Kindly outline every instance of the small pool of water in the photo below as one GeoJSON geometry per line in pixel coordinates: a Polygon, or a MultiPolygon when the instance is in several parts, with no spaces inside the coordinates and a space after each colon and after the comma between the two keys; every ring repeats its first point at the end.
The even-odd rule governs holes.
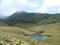
{"type": "Polygon", "coordinates": [[[38,35],[34,34],[30,34],[29,37],[36,40],[41,40],[45,38],[48,38],[48,36],[38,35]]]}

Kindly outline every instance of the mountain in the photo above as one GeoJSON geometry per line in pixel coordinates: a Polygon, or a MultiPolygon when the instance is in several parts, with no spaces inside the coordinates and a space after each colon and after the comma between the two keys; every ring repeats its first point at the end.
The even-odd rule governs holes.
{"type": "Polygon", "coordinates": [[[0,26],[9,26],[7,25],[9,24],[5,23],[5,19],[0,19],[0,26]]]}
{"type": "Polygon", "coordinates": [[[1,15],[0,16],[0,26],[9,26],[7,25],[9,24],[5,23],[5,19],[8,17],[1,15]]]}
{"type": "Polygon", "coordinates": [[[0,15],[0,19],[4,19],[8,17],[7,16],[0,15]]]}
{"type": "Polygon", "coordinates": [[[20,23],[27,23],[40,24],[40,25],[43,24],[47,24],[56,23],[60,23],[60,14],[47,14],[37,13],[33,13],[21,12],[17,12],[7,18],[6,21],[9,25],[12,25],[20,23]]]}

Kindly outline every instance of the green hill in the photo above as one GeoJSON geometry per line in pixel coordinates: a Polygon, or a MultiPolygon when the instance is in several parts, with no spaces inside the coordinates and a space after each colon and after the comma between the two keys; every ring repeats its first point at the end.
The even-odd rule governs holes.
{"type": "MultiPolygon", "coordinates": [[[[17,12],[15,13],[6,19],[9,25],[11,25],[19,23],[36,23],[41,19],[39,18],[43,19],[46,15],[41,14],[37,13],[39,14],[33,13],[26,13],[28,12],[21,13],[17,12]]],[[[48,14],[47,18],[49,16],[48,14]]]]}
{"type": "Polygon", "coordinates": [[[35,27],[36,26],[45,25],[57,23],[60,23],[60,14],[47,14],[35,13],[29,13],[25,12],[19,13],[21,12],[17,12],[15,13],[6,19],[7,24],[13,26],[14,26],[26,29],[27,28],[35,27]]]}
{"type": "Polygon", "coordinates": [[[6,22],[10,25],[14,25],[20,23],[27,23],[31,24],[31,23],[40,25],[39,24],[41,25],[42,24],[49,24],[56,23],[60,23],[60,14],[47,14],[35,13],[29,13],[25,12],[21,13],[17,12],[15,13],[6,19],[6,22]]]}
{"type": "Polygon", "coordinates": [[[5,23],[0,21],[0,26],[7,26],[9,25],[5,23]]]}
{"type": "Polygon", "coordinates": [[[0,26],[8,26],[7,22],[6,24],[5,22],[5,18],[4,20],[1,16],[0,21],[0,26]]]}

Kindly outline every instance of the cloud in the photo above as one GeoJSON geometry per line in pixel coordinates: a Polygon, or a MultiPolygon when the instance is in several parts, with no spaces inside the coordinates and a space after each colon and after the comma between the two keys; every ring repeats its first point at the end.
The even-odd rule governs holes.
{"type": "Polygon", "coordinates": [[[44,5],[40,7],[41,8],[36,9],[37,14],[39,12],[40,13],[44,13],[48,10],[47,9],[44,5]]]}
{"type": "Polygon", "coordinates": [[[9,12],[6,13],[9,14],[11,15],[16,12],[16,9],[12,8],[9,12]]]}
{"type": "Polygon", "coordinates": [[[44,6],[49,7],[56,6],[60,6],[60,0],[44,0],[44,6]]]}
{"type": "Polygon", "coordinates": [[[35,2],[33,2],[28,5],[32,8],[40,7],[39,6],[36,2],[35,2]]]}
{"type": "Polygon", "coordinates": [[[60,13],[60,8],[59,11],[60,13]]]}
{"type": "Polygon", "coordinates": [[[2,0],[1,2],[1,6],[2,8],[8,6],[12,4],[12,0],[2,0]]]}
{"type": "MultiPolygon", "coordinates": [[[[60,6],[60,0],[44,0],[44,4],[39,8],[38,7],[37,12],[45,13],[50,10],[49,9],[49,8],[53,8],[54,6],[54,8],[58,6],[60,6]]],[[[54,10],[56,10],[55,8],[54,10]]]]}
{"type": "Polygon", "coordinates": [[[13,0],[3,0],[1,1],[0,10],[0,14],[7,16],[12,14],[17,11],[13,5],[14,5],[13,2],[13,0]]]}
{"type": "Polygon", "coordinates": [[[46,13],[46,12],[50,13],[51,12],[52,13],[53,12],[57,13],[55,12],[60,12],[60,0],[1,0],[0,3],[0,14],[2,14],[7,15],[7,16],[12,14],[13,13],[17,11],[21,11],[34,12],[46,13]]]}
{"type": "Polygon", "coordinates": [[[12,8],[8,9],[10,10],[6,9],[2,9],[4,10],[0,12],[2,12],[2,15],[8,16],[11,15],[16,12],[16,9],[12,8]]]}
{"type": "Polygon", "coordinates": [[[36,0],[35,1],[27,0],[2,0],[1,3],[0,7],[1,5],[0,10],[1,13],[0,14],[6,15],[7,16],[12,14],[13,12],[18,11],[25,11],[23,10],[27,11],[28,11],[28,10],[32,12],[39,6],[36,1],[36,0]]]}
{"type": "Polygon", "coordinates": [[[28,0],[18,0],[18,3],[21,5],[25,5],[30,1],[28,0]]]}

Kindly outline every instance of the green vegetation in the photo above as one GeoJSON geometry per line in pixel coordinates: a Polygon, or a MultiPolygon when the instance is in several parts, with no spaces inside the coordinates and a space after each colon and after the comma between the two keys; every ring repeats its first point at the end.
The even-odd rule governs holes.
{"type": "MultiPolygon", "coordinates": [[[[41,45],[59,45],[60,44],[60,41],[59,40],[60,40],[60,35],[59,34],[60,34],[60,28],[59,27],[60,27],[60,24],[58,23],[57,24],[41,25],[41,26],[37,26],[33,28],[33,27],[32,28],[29,28],[30,31],[28,33],[25,33],[28,34],[30,32],[30,35],[32,31],[34,33],[35,32],[45,31],[42,33],[42,35],[46,35],[51,37],[48,38],[46,39],[41,40],[40,43],[41,45]],[[52,27],[54,27],[52,28],[52,27]],[[34,31],[34,32],[33,31],[34,31]]],[[[4,34],[2,35],[1,38],[2,36],[4,37],[4,39],[8,39],[7,41],[12,40],[14,39],[15,40],[16,37],[16,40],[19,40],[19,42],[17,44],[18,45],[19,42],[21,41],[23,41],[22,45],[25,44],[25,45],[29,45],[30,44],[30,40],[33,45],[35,43],[35,41],[32,42],[33,39],[31,39],[26,36],[24,36],[24,34],[22,33],[21,34],[19,32],[22,32],[24,29],[18,28],[18,27],[0,27],[0,32],[3,32],[4,34]],[[9,36],[10,35],[10,37],[7,37],[5,38],[3,35],[8,35],[9,36]],[[10,37],[11,37],[11,38],[10,37]],[[34,43],[33,42],[34,42],[34,43]]],[[[38,45],[38,42],[36,42],[36,45],[38,45]]],[[[27,30],[23,32],[29,31],[27,30]]],[[[5,40],[6,41],[6,40],[5,40]]],[[[21,43],[20,44],[21,44],[21,43]]]]}
{"type": "Polygon", "coordinates": [[[9,33],[0,33],[0,44],[6,45],[4,44],[8,45],[6,44],[15,45],[13,44],[18,45],[32,45],[32,43],[34,43],[34,45],[36,45],[35,42],[37,41],[30,40],[31,42],[28,41],[23,39],[24,38],[19,38],[13,37],[12,33],[10,36],[9,33]],[[33,42],[32,42],[32,41],[33,41],[33,42]]]}
{"type": "Polygon", "coordinates": [[[34,13],[26,13],[28,12],[21,13],[17,12],[15,13],[11,16],[6,19],[6,22],[10,25],[14,25],[20,23],[25,23],[32,24],[30,23],[38,25],[49,24],[56,23],[60,23],[60,14],[46,14],[34,13]]]}
{"type": "Polygon", "coordinates": [[[0,45],[3,45],[1,44],[5,45],[10,44],[11,45],[15,45],[13,44],[18,45],[60,45],[60,14],[47,14],[33,13],[29,13],[25,12],[21,13],[17,12],[16,13],[12,15],[9,17],[8,17],[5,19],[1,21],[0,22],[0,45]],[[36,34],[37,33],[43,35],[49,36],[48,37],[48,38],[40,40],[40,41],[35,40],[28,37],[27,35],[32,34],[36,34]]]}
{"type": "Polygon", "coordinates": [[[0,21],[0,26],[7,26],[9,25],[5,23],[1,21],[0,21]]]}
{"type": "Polygon", "coordinates": [[[24,45],[22,44],[27,45],[32,45],[33,42],[35,45],[39,45],[39,44],[35,44],[35,41],[37,43],[37,41],[34,40],[29,38],[26,36],[24,36],[23,32],[22,34],[23,29],[22,29],[15,27],[0,27],[0,43],[4,44],[4,43],[8,44],[6,43],[13,45],[15,44],[18,45],[24,45]],[[12,31],[12,29],[13,29],[13,30],[12,31]],[[13,44],[11,44],[11,43],[12,43],[13,44]],[[21,31],[21,30],[22,30],[22,31],[21,31]]]}

